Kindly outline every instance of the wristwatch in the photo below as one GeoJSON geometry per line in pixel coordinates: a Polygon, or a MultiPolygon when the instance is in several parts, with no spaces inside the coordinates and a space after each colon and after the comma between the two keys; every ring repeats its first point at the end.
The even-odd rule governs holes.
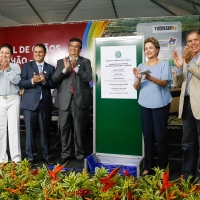
{"type": "Polygon", "coordinates": [[[7,72],[10,72],[11,70],[11,68],[9,68],[8,67],[7,72]]]}

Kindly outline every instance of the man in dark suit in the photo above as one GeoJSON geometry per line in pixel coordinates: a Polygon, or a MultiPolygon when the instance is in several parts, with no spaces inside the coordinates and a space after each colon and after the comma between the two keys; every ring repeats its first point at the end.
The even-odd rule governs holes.
{"type": "Polygon", "coordinates": [[[69,53],[69,57],[62,59],[57,61],[57,67],[52,79],[57,85],[58,93],[57,91],[56,105],[59,109],[59,127],[61,134],[61,144],[62,148],[61,157],[58,164],[64,164],[69,160],[71,152],[71,148],[72,126],[73,121],[74,138],[75,150],[75,155],[78,160],[82,165],[84,161],[84,153],[83,138],[88,125],[90,114],[89,108],[92,103],[92,98],[91,91],[89,83],[92,78],[92,74],[91,61],[83,57],[79,56],[82,46],[82,41],[77,38],[72,38],[69,42],[68,49],[69,53]]]}
{"type": "Polygon", "coordinates": [[[49,143],[49,129],[51,120],[52,112],[52,105],[51,88],[55,88],[55,85],[51,79],[52,75],[55,71],[55,67],[45,62],[44,63],[44,59],[46,54],[46,47],[42,44],[37,44],[34,46],[33,53],[34,61],[29,62],[25,63],[22,69],[21,74],[21,80],[19,84],[20,88],[24,88],[24,91],[21,103],[21,107],[23,110],[24,119],[26,128],[26,150],[27,158],[31,164],[34,164],[35,156],[37,155],[37,151],[35,143],[35,135],[37,120],[39,123],[40,132],[41,138],[41,145],[44,162],[49,165],[55,164],[51,161],[51,157],[49,143]]]}

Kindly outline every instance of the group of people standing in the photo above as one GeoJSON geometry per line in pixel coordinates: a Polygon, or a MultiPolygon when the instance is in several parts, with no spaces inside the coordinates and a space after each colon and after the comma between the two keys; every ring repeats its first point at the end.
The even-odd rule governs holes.
{"type": "MultiPolygon", "coordinates": [[[[33,61],[25,63],[21,70],[19,65],[11,62],[11,58],[13,53],[12,47],[8,44],[1,45],[0,50],[0,155],[0,162],[8,162],[8,157],[6,152],[7,146],[7,126],[11,160],[17,162],[21,161],[20,137],[19,122],[19,115],[20,106],[23,112],[26,129],[26,147],[25,152],[30,163],[34,164],[37,153],[35,141],[36,124],[38,121],[41,135],[41,146],[44,162],[50,165],[57,163],[63,165],[70,159],[71,151],[71,140],[74,134],[75,155],[79,162],[83,165],[84,157],[84,148],[83,139],[90,116],[89,108],[92,104],[92,96],[89,83],[92,78],[92,70],[90,60],[84,58],[79,55],[82,48],[82,41],[77,38],[72,38],[69,42],[68,46],[69,56],[57,61],[57,68],[43,61],[46,55],[46,47],[42,44],[35,44],[33,51],[33,61]],[[51,89],[57,88],[57,92],[56,105],[59,110],[59,127],[61,134],[61,142],[62,150],[60,159],[57,162],[52,160],[50,151],[49,134],[49,130],[52,112],[52,102],[51,89]],[[22,98],[19,95],[20,87],[24,90],[22,98]],[[73,125],[73,134],[71,131],[73,125]]],[[[154,166],[153,159],[153,142],[156,138],[160,169],[165,169],[168,164],[167,139],[167,124],[170,105],[172,98],[168,87],[172,80],[172,74],[169,62],[160,60],[158,57],[160,46],[158,40],[153,37],[145,38],[144,45],[144,52],[148,60],[132,70],[135,76],[134,88],[140,92],[138,101],[141,107],[141,119],[145,153],[145,165],[142,175],[146,175],[151,174],[154,166]],[[149,69],[151,73],[143,75],[139,72],[149,69]]],[[[200,171],[200,35],[199,31],[191,31],[186,36],[187,45],[184,49],[183,54],[180,58],[175,50],[173,53],[173,57],[176,68],[174,79],[174,85],[178,87],[182,86],[180,98],[179,115],[183,121],[183,136],[182,141],[183,157],[182,172],[186,179],[191,175],[195,178],[200,176],[199,169],[200,171]]]]}
{"type": "MultiPolygon", "coordinates": [[[[141,64],[136,68],[132,69],[135,76],[134,87],[136,90],[140,90],[139,99],[138,101],[141,107],[141,117],[145,154],[145,163],[142,175],[152,174],[152,168],[154,167],[153,158],[153,147],[154,137],[157,144],[157,148],[159,161],[159,167],[164,170],[168,164],[167,139],[167,124],[170,105],[172,98],[168,87],[172,80],[172,76],[170,64],[166,61],[161,61],[158,57],[160,46],[158,40],[153,37],[145,38],[144,45],[144,52],[149,61],[141,64]],[[152,72],[143,75],[139,72],[147,70],[148,69],[152,72]]],[[[173,77],[173,82],[176,87],[181,87],[181,92],[179,106],[179,118],[182,118],[183,124],[182,151],[183,149],[182,172],[186,180],[191,175],[194,179],[200,177],[200,32],[197,30],[187,32],[186,39],[186,45],[181,56],[178,56],[178,52],[174,51],[172,56],[176,67],[176,71],[173,77]]]]}
{"type": "Polygon", "coordinates": [[[8,163],[7,146],[7,126],[8,128],[8,137],[11,160],[15,162],[21,162],[20,135],[20,117],[20,108],[22,109],[26,128],[26,145],[25,150],[28,161],[32,164],[35,163],[35,159],[37,154],[37,150],[35,142],[35,137],[37,122],[39,125],[41,140],[41,149],[44,162],[49,165],[53,165],[57,163],[63,165],[69,160],[71,153],[71,144],[72,136],[74,135],[75,155],[81,165],[83,165],[85,152],[84,149],[83,138],[86,131],[90,116],[90,112],[89,108],[92,103],[92,96],[89,83],[92,78],[92,70],[90,60],[84,58],[79,55],[82,48],[82,41],[78,38],[73,38],[69,41],[68,48],[69,56],[57,61],[57,67],[52,66],[44,61],[46,54],[46,47],[42,44],[36,44],[33,49],[33,61],[25,63],[21,70],[19,65],[11,62],[13,51],[12,46],[8,44],[1,45],[0,50],[0,134],[0,163],[4,162],[8,163]],[[56,161],[51,158],[49,130],[52,114],[52,102],[51,89],[58,88],[56,104],[59,110],[59,127],[61,134],[61,144],[62,150],[60,159],[56,161]],[[20,88],[24,92],[20,98],[20,88]],[[74,134],[71,131],[73,125],[74,134]]]}

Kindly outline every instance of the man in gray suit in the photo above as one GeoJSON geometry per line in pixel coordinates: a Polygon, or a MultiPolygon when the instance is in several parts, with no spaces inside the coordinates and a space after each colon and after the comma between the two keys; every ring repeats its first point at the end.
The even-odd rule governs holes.
{"type": "Polygon", "coordinates": [[[179,109],[179,118],[183,117],[182,118],[183,122],[183,134],[182,143],[183,155],[182,172],[186,180],[192,174],[193,178],[200,177],[199,169],[200,171],[200,35],[199,31],[190,31],[186,36],[187,45],[183,53],[182,57],[178,57],[177,52],[174,52],[173,57],[177,68],[175,77],[174,78],[174,85],[178,87],[182,86],[181,91],[179,109]]]}
{"type": "Polygon", "coordinates": [[[89,83],[92,78],[92,74],[91,61],[83,57],[79,56],[82,46],[82,41],[77,38],[72,38],[69,42],[68,49],[69,53],[68,57],[57,61],[57,67],[52,79],[57,85],[58,92],[55,105],[59,108],[59,127],[61,134],[61,144],[62,148],[61,157],[58,163],[62,165],[68,161],[70,157],[71,151],[71,143],[72,133],[71,128],[74,132],[75,155],[79,162],[83,165],[84,157],[84,153],[83,138],[88,125],[90,114],[89,108],[92,103],[92,96],[90,87],[89,83]]]}

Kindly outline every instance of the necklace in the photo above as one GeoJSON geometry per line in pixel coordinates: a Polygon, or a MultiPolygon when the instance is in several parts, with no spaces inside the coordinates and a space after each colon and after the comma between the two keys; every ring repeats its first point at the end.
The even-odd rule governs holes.
{"type": "Polygon", "coordinates": [[[156,62],[152,63],[149,62],[149,59],[147,62],[148,66],[152,66],[156,65],[159,61],[159,59],[157,59],[156,62]]]}

